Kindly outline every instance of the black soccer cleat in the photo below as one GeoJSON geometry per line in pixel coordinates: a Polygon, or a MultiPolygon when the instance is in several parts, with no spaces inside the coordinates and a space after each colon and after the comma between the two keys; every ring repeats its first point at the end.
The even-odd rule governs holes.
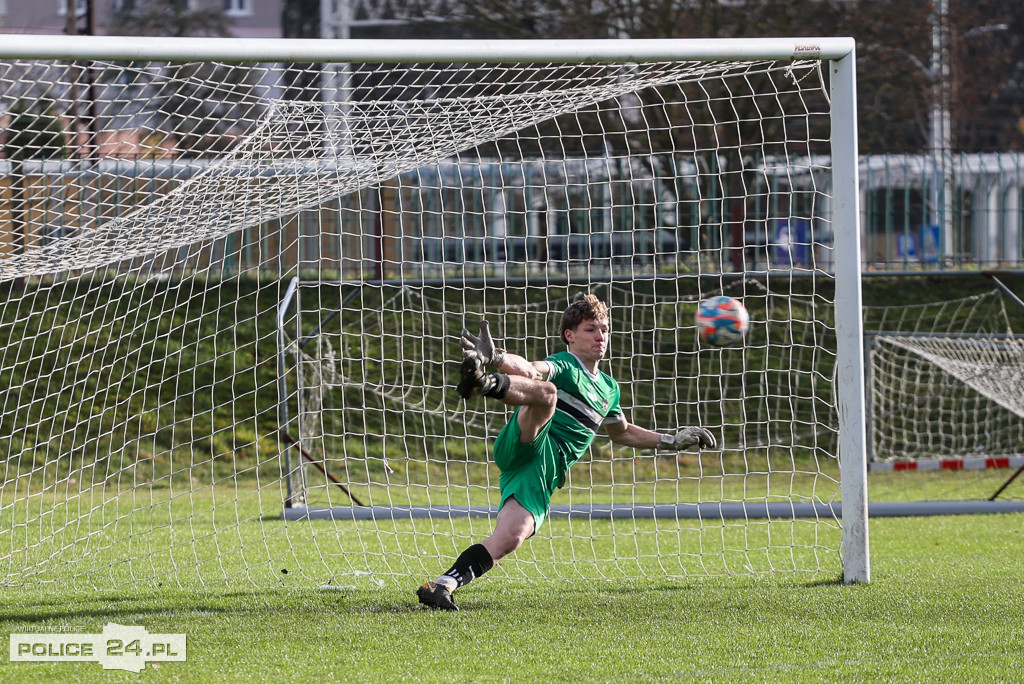
{"type": "Polygon", "coordinates": [[[451,591],[448,588],[431,581],[428,581],[418,588],[416,593],[420,603],[429,608],[438,610],[449,611],[458,611],[459,609],[454,602],[451,591]]]}
{"type": "Polygon", "coordinates": [[[460,366],[460,380],[456,387],[459,396],[464,399],[468,399],[481,393],[485,387],[487,376],[484,365],[479,356],[472,354],[465,354],[460,366]]]}

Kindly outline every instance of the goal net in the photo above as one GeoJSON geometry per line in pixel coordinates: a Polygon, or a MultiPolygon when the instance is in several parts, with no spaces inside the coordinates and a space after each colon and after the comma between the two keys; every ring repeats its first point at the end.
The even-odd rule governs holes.
{"type": "Polygon", "coordinates": [[[36,59],[31,39],[0,46],[0,286],[3,290],[0,372],[7,386],[0,415],[0,444],[7,455],[0,484],[0,582],[107,586],[167,582],[187,586],[226,582],[295,586],[421,580],[442,570],[464,546],[489,534],[497,509],[497,475],[488,447],[509,413],[497,402],[459,400],[453,389],[460,331],[487,319],[508,350],[535,360],[559,350],[556,322],[568,302],[592,291],[611,306],[613,341],[605,369],[618,379],[628,420],[661,432],[702,424],[718,435],[720,450],[680,454],[617,448],[600,436],[556,496],[549,524],[493,574],[525,578],[679,577],[780,572],[837,575],[851,555],[838,504],[859,462],[857,410],[840,430],[839,394],[856,407],[858,382],[837,382],[843,354],[860,375],[860,354],[845,350],[836,325],[848,319],[859,341],[859,312],[837,317],[837,300],[859,306],[859,282],[835,277],[837,248],[857,256],[856,218],[835,229],[837,211],[856,217],[854,159],[833,141],[833,99],[852,102],[852,84],[833,76],[852,43],[772,41],[715,44],[703,57],[684,42],[538,43],[510,56],[484,44],[372,44],[271,42],[73,40],[36,59]],[[698,343],[692,318],[699,300],[722,292],[742,298],[754,322],[742,345],[718,349],[698,343]],[[841,469],[838,456],[844,439],[855,446],[841,469]]]}
{"type": "MultiPolygon", "coordinates": [[[[916,305],[866,308],[865,326],[868,340],[872,499],[906,501],[989,499],[1018,467],[1024,464],[1024,339],[1013,331],[1002,293],[995,289],[987,293],[955,300],[916,305]]],[[[1000,491],[1000,500],[1024,501],[1024,482],[1000,491]]]]}

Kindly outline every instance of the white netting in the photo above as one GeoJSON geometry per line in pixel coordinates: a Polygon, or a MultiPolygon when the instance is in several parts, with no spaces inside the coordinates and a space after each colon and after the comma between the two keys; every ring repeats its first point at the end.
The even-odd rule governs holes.
{"type": "Polygon", "coordinates": [[[612,447],[601,437],[554,503],[579,513],[556,518],[497,572],[528,578],[839,571],[840,529],[828,505],[838,499],[831,246],[828,83],[818,61],[769,62],[339,65],[0,62],[0,273],[3,294],[0,375],[8,388],[0,412],[0,444],[7,456],[0,492],[0,573],[6,583],[76,581],[99,586],[164,580],[187,585],[224,581],[345,583],[372,574],[419,580],[489,531],[493,519],[465,514],[494,505],[497,493],[487,445],[506,416],[499,404],[458,402],[450,386],[459,330],[487,315],[512,351],[539,359],[555,350],[556,320],[571,297],[590,289],[612,304],[614,339],[609,369],[623,386],[623,405],[632,422],[662,430],[699,422],[717,432],[725,450],[677,458],[612,447]],[[755,324],[743,347],[719,350],[697,347],[692,322],[694,301],[723,290],[744,297],[755,324]],[[448,511],[428,518],[284,522],[280,515],[288,503],[329,509],[448,511]],[[757,517],[753,511],[806,505],[810,514],[757,517]],[[689,504],[708,505],[695,520],[677,514],[689,504]],[[668,518],[643,519],[641,510],[667,506],[668,518]],[[759,280],[722,276],[759,272],[759,280]],[[593,512],[615,506],[612,520],[593,512]]]}
{"type": "Polygon", "coordinates": [[[909,307],[878,308],[868,311],[868,325],[881,332],[873,336],[870,358],[873,448],[876,460],[895,460],[1016,456],[1024,452],[1024,339],[1014,336],[998,289],[989,293],[953,301],[909,307]]]}
{"type": "MultiPolygon", "coordinates": [[[[990,338],[954,339],[901,337],[883,338],[884,342],[897,346],[929,362],[979,394],[1024,419],[1024,341],[1013,338],[990,338]]],[[[985,445],[979,444],[976,449],[983,452],[985,445]]]]}
{"type": "MultiPolygon", "coordinates": [[[[688,80],[702,69],[693,63],[649,64],[639,68],[610,65],[575,66],[543,65],[528,70],[492,67],[487,81],[476,81],[475,67],[448,66],[413,69],[416,85],[343,103],[257,97],[237,65],[142,66],[96,63],[92,68],[101,72],[117,70],[117,80],[102,86],[101,112],[88,118],[93,142],[121,131],[127,118],[162,144],[175,134],[166,127],[217,124],[215,144],[229,147],[173,187],[166,185],[133,202],[130,209],[99,194],[78,209],[105,219],[81,222],[68,234],[65,216],[55,213],[41,231],[62,233],[57,240],[26,245],[24,251],[1,266],[6,278],[90,268],[212,239],[327,202],[470,149],[567,112],[582,110],[646,88],[688,80]],[[188,97],[174,104],[188,112],[161,110],[159,102],[183,92],[188,97]],[[150,112],[140,103],[156,100],[150,112]],[[215,104],[198,99],[222,96],[215,104]],[[227,79],[224,88],[210,78],[227,79]],[[150,232],[138,231],[136,226],[149,226],[150,232]]],[[[17,63],[5,65],[8,81],[24,73],[48,80],[45,95],[13,88],[6,96],[8,110],[40,97],[65,99],[72,88],[66,67],[17,63]]],[[[747,72],[750,65],[718,63],[715,70],[747,72]]],[[[73,164],[68,175],[93,173],[92,163],[73,164]]],[[[130,171],[107,173],[100,169],[100,175],[134,179],[130,171]]],[[[137,156],[119,150],[110,157],[137,156]]],[[[370,75],[358,72],[352,78],[370,75]]]]}
{"type": "MultiPolygon", "coordinates": [[[[506,299],[489,306],[472,287],[453,303],[422,289],[399,286],[369,293],[361,308],[335,306],[342,297],[337,284],[310,282],[300,285],[298,310],[287,328],[312,332],[290,340],[286,351],[295,358],[301,443],[308,459],[320,463],[346,487],[307,467],[298,497],[315,516],[329,511],[373,540],[373,549],[400,532],[379,523],[392,515],[449,518],[449,507],[494,514],[498,473],[489,460],[489,445],[511,413],[497,404],[461,403],[450,392],[459,349],[453,344],[460,329],[486,317],[509,350],[537,359],[559,346],[555,335],[561,311],[574,294],[590,289],[611,304],[615,332],[607,370],[621,381],[629,420],[664,431],[685,424],[711,425],[726,446],[722,452],[683,456],[643,454],[599,439],[588,456],[572,470],[566,488],[555,497],[551,528],[542,533],[551,546],[534,545],[495,571],[519,575],[613,574],[611,563],[672,574],[733,572],[766,562],[775,569],[797,569],[815,546],[802,540],[785,549],[759,544],[780,534],[799,539],[803,529],[828,519],[795,521],[783,513],[776,520],[723,516],[717,504],[765,509],[764,503],[804,506],[832,501],[838,496],[835,415],[831,400],[832,357],[820,345],[834,346],[833,331],[825,321],[813,321],[813,300],[793,292],[780,310],[759,281],[735,283],[729,290],[743,298],[757,322],[744,348],[721,350],[700,349],[691,322],[698,301],[716,291],[688,291],[695,283],[673,279],[670,283],[606,284],[528,289],[517,304],[506,299]],[[619,552],[611,559],[593,545],[626,540],[632,548],[659,548],[647,561],[619,552]],[[727,535],[738,525],[750,536],[743,551],[709,533],[727,535]],[[677,506],[706,506],[703,519],[687,519],[677,506]],[[352,501],[375,511],[371,520],[353,519],[352,501]],[[606,517],[610,510],[617,512],[613,528],[595,527],[591,518],[606,517]],[[642,518],[656,508],[669,509],[665,519],[653,522],[642,518]],[[562,529],[560,520],[570,510],[581,521],[562,529]]],[[[490,525],[484,519],[458,538],[464,544],[490,525]]]]}

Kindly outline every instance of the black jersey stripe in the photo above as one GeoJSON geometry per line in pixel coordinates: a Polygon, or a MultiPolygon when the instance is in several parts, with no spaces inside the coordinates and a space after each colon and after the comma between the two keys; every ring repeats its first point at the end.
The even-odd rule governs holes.
{"type": "Polygon", "coordinates": [[[574,393],[563,389],[559,389],[557,395],[558,401],[564,402],[572,406],[589,417],[590,422],[601,424],[605,415],[590,403],[579,397],[574,393]]]}
{"type": "Polygon", "coordinates": [[[584,427],[596,434],[601,423],[595,422],[591,417],[568,402],[558,399],[556,406],[556,410],[560,411],[573,418],[584,427]]]}

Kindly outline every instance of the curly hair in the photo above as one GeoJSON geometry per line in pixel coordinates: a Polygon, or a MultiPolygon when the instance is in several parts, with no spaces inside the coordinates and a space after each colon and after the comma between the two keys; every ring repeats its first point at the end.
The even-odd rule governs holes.
{"type": "Polygon", "coordinates": [[[575,330],[582,322],[592,320],[608,320],[608,307],[593,294],[588,294],[572,303],[563,313],[559,329],[559,337],[568,345],[565,335],[566,330],[575,330]]]}

